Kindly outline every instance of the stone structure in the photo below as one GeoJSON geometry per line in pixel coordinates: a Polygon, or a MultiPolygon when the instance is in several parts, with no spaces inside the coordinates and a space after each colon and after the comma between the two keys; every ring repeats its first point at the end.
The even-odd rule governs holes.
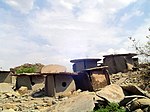
{"type": "Polygon", "coordinates": [[[134,66],[134,62],[132,57],[137,55],[138,54],[130,53],[128,54],[119,54],[105,55],[103,61],[103,63],[104,65],[109,67],[108,69],[110,73],[111,74],[121,72],[127,72],[128,70],[132,70],[132,69],[134,66]]]}
{"type": "Polygon", "coordinates": [[[70,62],[74,63],[73,66],[73,71],[75,72],[79,72],[85,69],[96,67],[97,67],[97,62],[101,60],[102,59],[97,59],[88,58],[84,59],[79,59],[71,60],[70,62]]]}
{"type": "Polygon", "coordinates": [[[43,76],[38,73],[24,73],[20,74],[15,74],[12,76],[16,76],[16,89],[18,89],[22,86],[24,86],[28,88],[30,90],[31,90],[33,85],[40,83],[43,83],[44,81],[44,76],[43,76]]]}
{"type": "Polygon", "coordinates": [[[10,71],[0,71],[0,83],[12,83],[12,78],[10,74],[10,71]]]}
{"type": "Polygon", "coordinates": [[[105,66],[103,67],[96,67],[88,69],[86,69],[83,71],[77,74],[79,75],[75,76],[74,75],[74,79],[76,84],[77,89],[85,90],[94,91],[100,90],[102,88],[110,84],[109,73],[108,75],[107,68],[109,67],[105,66]]]}
{"type": "Polygon", "coordinates": [[[58,65],[47,65],[49,66],[44,66],[41,71],[42,76],[43,75],[46,75],[45,86],[45,90],[47,95],[50,96],[55,96],[60,95],[76,90],[75,82],[74,81],[72,77],[72,75],[78,75],[74,73],[70,73],[66,72],[66,68],[64,66],[58,65]]]}

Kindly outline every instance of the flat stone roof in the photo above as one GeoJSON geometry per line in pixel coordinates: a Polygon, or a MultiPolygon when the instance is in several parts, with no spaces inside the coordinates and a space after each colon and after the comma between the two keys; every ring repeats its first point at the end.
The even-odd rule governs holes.
{"type": "Polygon", "coordinates": [[[84,58],[82,59],[75,59],[70,61],[71,63],[75,63],[83,61],[100,61],[102,59],[94,58],[84,58]]]}
{"type": "Polygon", "coordinates": [[[42,74],[38,73],[22,73],[18,74],[12,74],[12,76],[40,76],[42,74]]]}
{"type": "Polygon", "coordinates": [[[108,57],[121,56],[131,56],[132,57],[138,55],[135,53],[129,53],[125,54],[115,54],[105,55],[102,57],[108,57]]]}
{"type": "Polygon", "coordinates": [[[43,73],[40,75],[79,75],[77,73],[67,72],[61,72],[57,73],[43,73]]]}
{"type": "Polygon", "coordinates": [[[86,69],[82,70],[85,71],[89,71],[100,70],[108,68],[108,66],[100,66],[102,67],[97,67],[86,69]]]}
{"type": "Polygon", "coordinates": [[[51,75],[79,75],[77,73],[67,72],[58,72],[54,73],[26,73],[16,74],[12,74],[12,76],[38,76],[51,75]]]}

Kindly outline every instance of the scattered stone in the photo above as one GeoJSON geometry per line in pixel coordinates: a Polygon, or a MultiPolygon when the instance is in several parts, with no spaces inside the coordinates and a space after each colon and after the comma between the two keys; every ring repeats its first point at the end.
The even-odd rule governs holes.
{"type": "Polygon", "coordinates": [[[11,109],[7,109],[5,110],[1,111],[3,112],[17,112],[15,110],[11,109]]]}
{"type": "Polygon", "coordinates": [[[120,85],[124,82],[126,82],[124,81],[128,78],[127,77],[123,77],[125,78],[122,78],[115,82],[115,84],[120,85]]]}
{"type": "Polygon", "coordinates": [[[32,94],[33,97],[40,97],[45,96],[45,91],[44,90],[40,90],[32,94]]]}
{"type": "Polygon", "coordinates": [[[121,106],[125,106],[126,104],[130,102],[134,99],[137,98],[135,99],[139,98],[137,99],[143,98],[147,98],[147,97],[139,95],[132,95],[130,96],[125,96],[125,97],[120,103],[121,106]]]}
{"type": "Polygon", "coordinates": [[[139,109],[134,110],[136,111],[132,111],[135,112],[143,112],[143,110],[139,109]]]}
{"type": "Polygon", "coordinates": [[[150,98],[150,94],[145,91],[142,90],[142,89],[135,85],[128,85],[124,86],[121,86],[123,90],[127,92],[128,93],[130,94],[128,95],[142,95],[150,98]]]}
{"type": "Polygon", "coordinates": [[[79,93],[83,90],[80,89],[78,89],[77,92],[79,93]]]}
{"type": "Polygon", "coordinates": [[[148,107],[150,107],[150,99],[146,98],[148,99],[138,99],[133,101],[129,107],[130,112],[131,111],[134,111],[138,109],[142,109],[142,110],[148,107]]]}
{"type": "Polygon", "coordinates": [[[11,103],[7,103],[2,105],[4,111],[5,108],[6,109],[16,109],[17,108],[15,104],[11,103]]]}
{"type": "Polygon", "coordinates": [[[28,93],[28,88],[24,86],[21,86],[18,91],[21,95],[28,93]]]}
{"type": "Polygon", "coordinates": [[[8,92],[12,92],[13,90],[11,84],[7,83],[0,83],[0,91],[1,93],[8,92]]]}
{"type": "Polygon", "coordinates": [[[96,95],[100,97],[105,99],[106,101],[111,102],[119,103],[120,101],[124,99],[125,96],[124,95],[122,88],[120,86],[113,84],[107,86],[106,87],[101,89],[101,91],[96,92],[96,95]]]}

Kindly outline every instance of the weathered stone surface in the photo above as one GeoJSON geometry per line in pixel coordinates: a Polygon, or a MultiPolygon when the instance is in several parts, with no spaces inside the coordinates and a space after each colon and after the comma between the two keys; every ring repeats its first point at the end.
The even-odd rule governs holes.
{"type": "Polygon", "coordinates": [[[7,109],[5,110],[1,111],[3,112],[17,112],[15,110],[11,109],[7,109]]]}
{"type": "Polygon", "coordinates": [[[142,109],[146,108],[150,106],[150,99],[146,98],[148,99],[139,99],[135,100],[132,102],[130,108],[129,106],[130,111],[133,111],[137,109],[142,109]]]}
{"type": "Polygon", "coordinates": [[[12,86],[8,83],[0,83],[0,92],[12,92],[13,91],[12,86]]]}
{"type": "Polygon", "coordinates": [[[100,97],[105,99],[110,102],[114,102],[118,103],[122,100],[123,100],[125,96],[124,95],[122,88],[119,86],[114,84],[110,84],[112,85],[109,85],[104,88],[100,91],[96,92],[96,94],[100,97]]]}
{"type": "Polygon", "coordinates": [[[140,98],[147,98],[147,97],[139,95],[132,95],[130,96],[125,96],[124,98],[120,103],[120,105],[125,106],[129,101],[130,103],[133,99],[137,98],[135,99],[140,98]]]}
{"type": "Polygon", "coordinates": [[[80,112],[78,111],[83,112],[88,112],[92,111],[95,105],[94,104],[93,97],[91,95],[85,94],[80,94],[80,95],[73,97],[67,100],[65,100],[57,104],[52,108],[48,111],[55,112],[80,112]]]}
{"type": "Polygon", "coordinates": [[[48,66],[44,66],[41,70],[41,73],[53,73],[66,72],[66,67],[59,65],[46,65],[48,66]]]}
{"type": "Polygon", "coordinates": [[[115,84],[120,85],[124,82],[126,82],[124,81],[128,78],[127,77],[123,77],[125,78],[122,78],[115,82],[115,84]]]}
{"type": "Polygon", "coordinates": [[[100,74],[100,73],[96,71],[94,72],[93,72],[92,76],[91,74],[92,86],[94,91],[99,90],[104,87],[108,85],[108,82],[106,78],[105,74],[100,74]]]}
{"type": "Polygon", "coordinates": [[[24,86],[21,86],[18,91],[20,94],[24,94],[28,93],[28,88],[24,86]]]}
{"type": "Polygon", "coordinates": [[[135,112],[143,112],[143,110],[139,109],[134,110],[136,111],[132,111],[135,112]]]}
{"type": "Polygon", "coordinates": [[[11,103],[6,103],[2,105],[3,109],[16,109],[17,108],[15,104],[11,103]]]}
{"type": "Polygon", "coordinates": [[[150,106],[150,99],[138,99],[137,102],[139,102],[141,106],[144,105],[150,106]]]}

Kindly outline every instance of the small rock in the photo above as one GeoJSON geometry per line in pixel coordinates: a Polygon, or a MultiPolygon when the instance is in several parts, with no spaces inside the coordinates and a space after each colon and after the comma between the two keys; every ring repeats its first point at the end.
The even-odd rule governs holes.
{"type": "Polygon", "coordinates": [[[10,93],[5,93],[6,97],[8,98],[14,96],[10,93]]]}
{"type": "Polygon", "coordinates": [[[28,88],[24,86],[21,86],[18,91],[21,95],[28,93],[28,88]]]}
{"type": "Polygon", "coordinates": [[[80,89],[78,89],[77,92],[79,93],[83,90],[80,89]]]}
{"type": "Polygon", "coordinates": [[[134,110],[136,111],[132,111],[135,112],[143,112],[143,110],[139,109],[134,110]]]}
{"type": "Polygon", "coordinates": [[[58,102],[59,101],[53,100],[52,99],[52,104],[57,104],[58,102]]]}

